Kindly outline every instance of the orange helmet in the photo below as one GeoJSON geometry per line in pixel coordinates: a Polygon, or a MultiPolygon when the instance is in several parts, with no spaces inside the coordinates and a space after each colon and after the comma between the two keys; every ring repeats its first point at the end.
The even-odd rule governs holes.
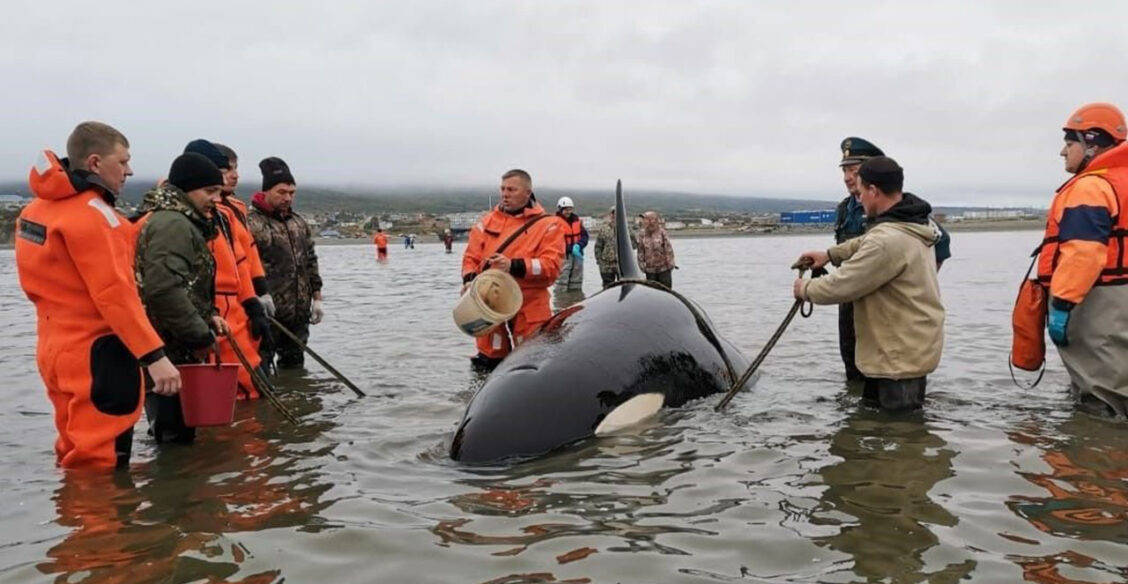
{"type": "Polygon", "coordinates": [[[1124,114],[1113,104],[1102,102],[1094,102],[1082,106],[1069,116],[1062,130],[1071,131],[1084,131],[1096,129],[1102,130],[1110,136],[1118,143],[1128,138],[1128,127],[1126,123],[1124,114]]]}

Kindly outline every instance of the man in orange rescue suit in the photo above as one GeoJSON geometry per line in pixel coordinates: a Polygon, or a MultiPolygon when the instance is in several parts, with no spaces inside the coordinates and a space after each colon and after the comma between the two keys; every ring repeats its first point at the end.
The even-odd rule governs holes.
{"type": "Polygon", "coordinates": [[[377,250],[377,261],[386,261],[388,253],[388,239],[382,228],[378,228],[373,240],[377,250]]]}
{"type": "Polygon", "coordinates": [[[513,346],[519,345],[551,317],[549,288],[558,277],[563,259],[564,237],[560,222],[544,212],[533,194],[531,177],[526,171],[514,169],[502,175],[499,204],[480,219],[470,232],[462,263],[463,291],[481,271],[492,268],[506,271],[516,279],[523,293],[523,304],[514,319],[477,339],[478,354],[471,358],[472,365],[479,370],[492,370],[510,351],[513,346]],[[496,251],[502,244],[530,221],[534,221],[501,252],[496,251]]]}
{"type": "MultiPolygon", "coordinates": [[[[260,341],[267,351],[272,347],[271,329],[265,308],[258,298],[253,283],[251,254],[256,253],[252,236],[244,223],[240,222],[235,206],[216,203],[212,217],[218,235],[207,242],[215,261],[215,304],[220,316],[228,325],[232,336],[252,368],[259,368],[261,360],[259,353],[260,341]]],[[[229,156],[209,141],[197,138],[186,146],[185,153],[195,152],[206,157],[220,170],[224,180],[223,189],[233,189],[237,178],[233,173],[229,156]]],[[[241,366],[238,370],[238,398],[253,399],[259,396],[248,371],[241,366]]],[[[240,363],[229,338],[219,338],[220,358],[223,363],[240,363]]]]}
{"type": "Polygon", "coordinates": [[[57,461],[65,468],[127,466],[131,452],[133,427],[141,414],[143,384],[139,364],[146,367],[157,392],[170,396],[180,390],[180,374],[164,353],[164,345],[144,314],[132,269],[135,231],[131,223],[114,209],[115,198],[131,172],[128,140],[118,130],[99,122],[84,122],[76,127],[67,141],[68,158],[60,160],[48,150],[29,176],[30,189],[36,198],[20,214],[15,245],[16,259],[21,286],[36,307],[38,319],[37,364],[55,412],[57,461]]]}
{"type": "Polygon", "coordinates": [[[1125,248],[1128,241],[1128,131],[1123,113],[1110,103],[1091,103],[1081,107],[1068,118],[1063,129],[1065,142],[1060,155],[1065,158],[1065,170],[1075,175],[1058,189],[1049,210],[1045,234],[1038,261],[1038,279],[1049,286],[1048,329],[1071,379],[1072,389],[1083,406],[1113,412],[1121,417],[1128,415],[1128,257],[1125,248]]]}

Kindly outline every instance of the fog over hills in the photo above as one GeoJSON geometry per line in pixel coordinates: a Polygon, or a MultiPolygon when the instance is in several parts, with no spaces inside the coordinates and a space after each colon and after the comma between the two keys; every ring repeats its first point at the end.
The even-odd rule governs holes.
{"type": "MultiPolygon", "coordinates": [[[[386,187],[329,187],[299,184],[296,208],[307,213],[323,213],[343,210],[371,214],[417,212],[437,214],[483,211],[497,202],[497,194],[494,186],[456,188],[407,186],[398,188],[386,187]]],[[[735,214],[776,213],[786,211],[831,209],[845,196],[834,194],[822,199],[804,199],[752,196],[735,196],[647,190],[633,191],[628,188],[624,190],[629,208],[633,210],[655,210],[665,214],[735,214]]],[[[546,209],[554,210],[557,199],[562,196],[572,197],[580,215],[602,215],[614,202],[614,190],[587,190],[552,188],[536,189],[537,198],[546,209]]],[[[157,182],[155,178],[133,178],[127,182],[123,195],[124,200],[137,204],[144,192],[157,182]]],[[[0,183],[0,194],[17,194],[30,197],[26,183],[10,182],[0,183]]],[[[936,207],[937,212],[957,212],[983,207],[936,207]]],[[[240,185],[239,194],[240,198],[249,199],[255,187],[240,185]]]]}

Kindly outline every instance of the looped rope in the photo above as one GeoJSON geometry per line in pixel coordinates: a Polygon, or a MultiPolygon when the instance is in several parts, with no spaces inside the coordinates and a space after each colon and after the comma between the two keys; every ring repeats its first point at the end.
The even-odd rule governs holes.
{"type": "MultiPolygon", "coordinates": [[[[805,318],[810,316],[813,312],[813,302],[796,299],[784,320],[747,370],[736,383],[732,385],[726,394],[714,409],[718,411],[724,408],[747,382],[762,363],[770,351],[775,345],[797,313],[801,314],[805,318]],[[805,311],[803,305],[807,306],[805,311]]],[[[800,279],[809,268],[813,265],[813,261],[808,258],[802,258],[792,265],[792,269],[798,269],[800,279]]],[[[828,273],[822,268],[813,268],[812,273],[812,278],[820,277],[828,273]]]]}

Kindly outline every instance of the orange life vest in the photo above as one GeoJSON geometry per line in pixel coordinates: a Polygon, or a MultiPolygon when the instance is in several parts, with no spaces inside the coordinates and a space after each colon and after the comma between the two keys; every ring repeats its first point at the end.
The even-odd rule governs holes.
{"type": "Polygon", "coordinates": [[[570,250],[573,244],[577,244],[581,242],[583,226],[579,217],[575,217],[574,221],[570,222],[562,216],[560,218],[564,226],[565,250],[570,250]]]}
{"type": "Polygon", "coordinates": [[[1050,209],[1037,266],[1037,279],[1050,287],[1052,296],[1076,303],[1081,301],[1092,286],[1128,284],[1128,197],[1128,143],[1123,143],[1093,158],[1085,170],[1069,180],[1058,190],[1050,209]],[[1094,236],[1093,224],[1109,220],[1107,235],[1094,236]],[[1068,266],[1062,263],[1063,255],[1072,258],[1068,266]],[[1074,222],[1071,217],[1085,216],[1083,221],[1074,222]],[[1063,231],[1063,219],[1067,227],[1063,231]]]}
{"type": "Polygon", "coordinates": [[[386,248],[388,240],[386,234],[381,233],[377,233],[373,239],[374,244],[379,248],[386,248]]]}

